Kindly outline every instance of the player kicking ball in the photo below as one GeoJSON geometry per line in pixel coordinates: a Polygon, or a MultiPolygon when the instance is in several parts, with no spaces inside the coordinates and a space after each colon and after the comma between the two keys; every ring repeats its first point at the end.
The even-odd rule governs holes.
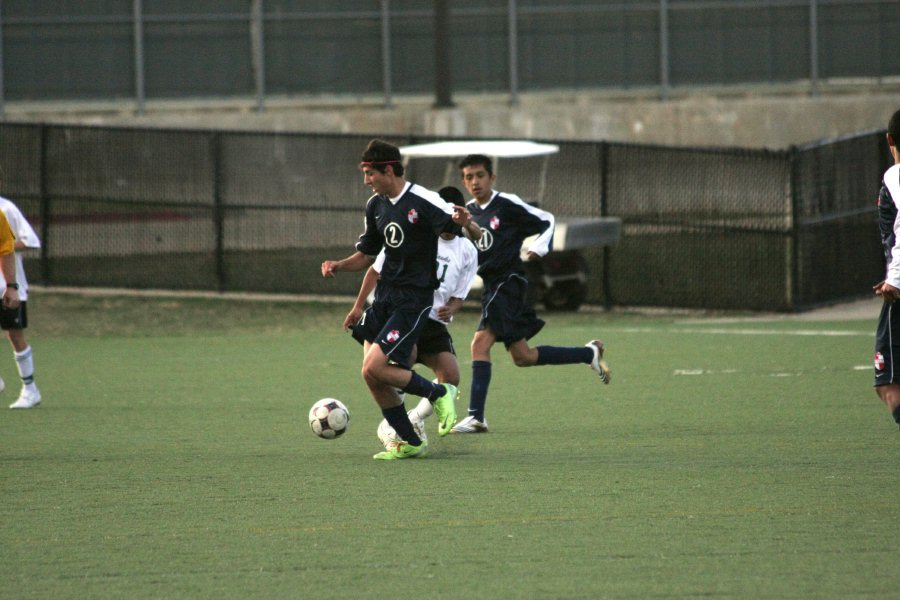
{"type": "Polygon", "coordinates": [[[607,363],[603,360],[604,346],[600,340],[592,340],[583,347],[529,346],[528,341],[542,329],[545,323],[535,313],[526,301],[528,284],[520,254],[525,239],[533,235],[538,235],[527,251],[527,260],[534,260],[549,253],[555,222],[552,214],[529,205],[517,196],[493,191],[495,178],[491,159],[484,155],[467,155],[459,165],[464,185],[473,198],[466,204],[473,219],[482,230],[482,237],[476,242],[479,258],[478,273],[484,281],[482,300],[482,317],[471,344],[472,360],[472,377],[468,415],[451,429],[455,433],[483,433],[488,431],[485,408],[492,368],[490,350],[497,341],[503,342],[515,365],[521,367],[583,363],[591,366],[605,384],[610,382],[611,374],[607,363]]]}
{"type": "Polygon", "coordinates": [[[385,260],[375,291],[375,300],[356,326],[366,343],[362,369],[363,379],[385,418],[402,440],[397,446],[375,454],[373,459],[390,460],[424,457],[429,445],[416,433],[397,390],[425,398],[434,403],[436,412],[442,421],[455,421],[454,403],[457,391],[454,385],[432,383],[411,370],[412,354],[431,309],[434,291],[438,286],[436,267],[439,234],[446,233],[478,239],[482,233],[464,207],[452,207],[436,193],[406,181],[400,153],[397,147],[380,140],[372,140],[364,152],[360,165],[365,183],[373,192],[366,205],[364,231],[356,245],[356,253],[338,261],[325,260],[320,268],[324,278],[334,277],[337,271],[360,271],[369,267],[378,253],[384,248],[385,260]]]}
{"type": "MultiPolygon", "coordinates": [[[[448,327],[469,293],[476,274],[478,258],[475,246],[468,240],[449,233],[442,233],[438,238],[437,259],[437,273],[439,286],[434,293],[431,311],[417,343],[412,362],[424,364],[435,374],[434,383],[448,383],[459,389],[460,371],[455,349],[448,327]]],[[[349,329],[358,342],[365,343],[362,333],[356,326],[362,318],[367,298],[374,289],[385,260],[385,255],[383,250],[368,270],[361,285],[356,301],[344,321],[345,330],[349,329]]],[[[426,440],[424,420],[435,413],[435,405],[424,397],[417,406],[408,411],[409,418],[420,438],[426,440]]],[[[399,443],[399,437],[386,420],[382,420],[376,433],[388,451],[399,443]]],[[[455,408],[451,412],[442,410],[438,418],[438,435],[444,436],[450,433],[455,420],[455,408]]],[[[437,192],[446,201],[457,206],[464,206],[465,200],[462,194],[456,187],[446,186],[437,192]]]]}

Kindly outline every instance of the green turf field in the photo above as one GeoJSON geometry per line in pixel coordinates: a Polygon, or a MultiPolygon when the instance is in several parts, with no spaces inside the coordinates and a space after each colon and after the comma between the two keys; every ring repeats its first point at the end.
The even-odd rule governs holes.
{"type": "MultiPolygon", "coordinates": [[[[373,462],[379,413],[359,378],[360,349],[339,328],[348,306],[145,298],[86,299],[43,292],[29,302],[37,375],[45,402],[37,410],[4,412],[0,422],[1,598],[896,598],[900,580],[895,564],[900,548],[893,521],[900,494],[895,460],[900,434],[870,386],[874,320],[831,322],[734,322],[603,314],[550,314],[537,343],[569,345],[603,337],[614,380],[605,387],[587,366],[517,368],[496,348],[486,435],[438,437],[430,421],[431,455],[425,460],[373,462]],[[306,412],[313,401],[326,395],[342,399],[352,411],[351,430],[336,441],[319,440],[307,429],[306,412]]],[[[463,414],[470,375],[467,347],[477,316],[467,311],[452,328],[463,356],[463,414]]],[[[19,391],[10,349],[0,361],[6,407],[19,391]]]]}

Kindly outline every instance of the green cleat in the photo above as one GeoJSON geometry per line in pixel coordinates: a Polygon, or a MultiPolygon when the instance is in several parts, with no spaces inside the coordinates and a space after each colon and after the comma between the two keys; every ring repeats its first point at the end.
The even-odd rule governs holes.
{"type": "Polygon", "coordinates": [[[445,390],[445,394],[436,400],[433,406],[438,419],[438,434],[443,437],[450,433],[456,421],[455,401],[458,396],[458,389],[450,383],[444,383],[445,390]]]}
{"type": "Polygon", "coordinates": [[[418,447],[401,440],[397,445],[393,446],[386,450],[373,455],[373,459],[380,460],[392,460],[412,458],[423,458],[427,455],[428,445],[424,440],[418,447]]]}

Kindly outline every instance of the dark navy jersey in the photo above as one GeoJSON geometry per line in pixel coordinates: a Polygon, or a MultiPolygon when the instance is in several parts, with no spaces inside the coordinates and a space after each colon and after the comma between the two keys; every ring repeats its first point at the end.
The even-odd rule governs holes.
{"type": "Polygon", "coordinates": [[[897,243],[898,213],[898,205],[900,205],[900,165],[895,165],[885,172],[882,186],[879,193],[878,202],[879,225],[886,263],[886,281],[894,287],[900,287],[900,249],[896,249],[897,243]]]}
{"type": "Polygon", "coordinates": [[[374,257],[384,248],[385,261],[380,274],[381,279],[396,286],[435,289],[439,283],[436,273],[438,236],[445,232],[462,235],[461,227],[451,220],[454,212],[450,204],[446,202],[436,193],[415,184],[408,183],[395,203],[385,196],[374,195],[367,202],[364,231],[356,245],[357,250],[374,257]]]}
{"type": "Polygon", "coordinates": [[[522,273],[524,269],[520,255],[524,239],[537,234],[537,239],[529,246],[529,250],[541,256],[547,255],[551,247],[554,224],[554,218],[552,214],[529,205],[516,195],[495,192],[489,202],[481,207],[474,198],[466,205],[472,216],[482,230],[482,238],[475,243],[478,249],[479,263],[478,273],[487,285],[512,273],[522,273]]]}

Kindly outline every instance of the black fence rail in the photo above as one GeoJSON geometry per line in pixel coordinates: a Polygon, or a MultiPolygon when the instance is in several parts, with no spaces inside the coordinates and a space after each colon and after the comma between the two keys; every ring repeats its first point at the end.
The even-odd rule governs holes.
{"type": "MultiPolygon", "coordinates": [[[[351,276],[324,281],[318,272],[321,260],[349,255],[362,228],[363,207],[368,194],[356,165],[369,136],[149,129],[0,123],[0,194],[17,202],[44,239],[40,255],[26,258],[31,280],[48,285],[343,294],[355,294],[360,278],[351,276]]],[[[615,143],[559,142],[560,152],[548,158],[507,159],[499,162],[497,188],[536,201],[558,216],[617,216],[623,220],[623,237],[615,247],[584,250],[589,270],[588,303],[725,309],[794,310],[865,294],[884,270],[873,204],[889,157],[882,132],[876,132],[783,151],[677,148],[615,143]]],[[[413,159],[408,166],[410,179],[430,187],[459,182],[454,164],[442,159],[413,159]]],[[[389,136],[398,145],[433,141],[417,137],[389,136]]]]}

